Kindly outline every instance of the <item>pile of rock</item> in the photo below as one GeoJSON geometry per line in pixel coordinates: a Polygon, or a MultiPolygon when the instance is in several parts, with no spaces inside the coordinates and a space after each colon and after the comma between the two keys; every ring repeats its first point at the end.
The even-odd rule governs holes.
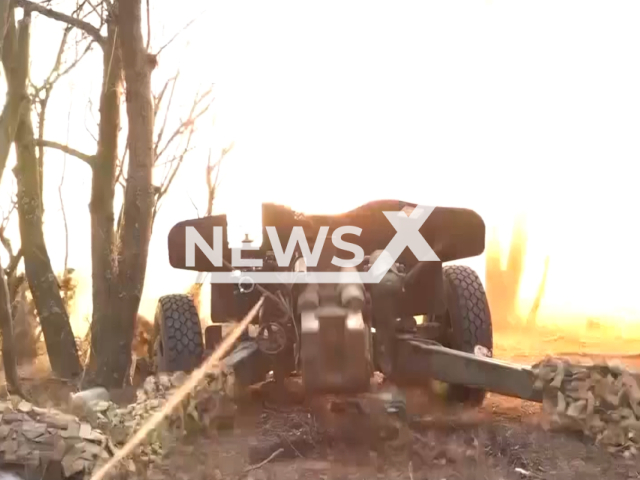
{"type": "MultiPolygon", "coordinates": [[[[191,392],[171,414],[165,418],[160,427],[151,432],[145,443],[140,448],[136,458],[145,463],[155,463],[182,437],[204,430],[232,423],[235,413],[235,406],[231,400],[233,393],[233,377],[229,372],[222,370],[209,373],[204,382],[191,392]]],[[[96,427],[107,433],[114,443],[120,446],[152,416],[162,408],[166,401],[186,380],[186,374],[179,372],[172,374],[164,374],[148,377],[142,387],[138,390],[135,403],[124,407],[119,407],[112,402],[100,401],[89,404],[82,417],[96,427]]]]}
{"type": "Polygon", "coordinates": [[[597,443],[607,447],[610,451],[621,452],[626,456],[635,456],[640,448],[640,375],[629,370],[618,362],[602,362],[597,364],[585,365],[576,364],[564,359],[548,357],[532,367],[536,380],[535,387],[543,391],[543,408],[549,415],[552,428],[577,429],[594,438],[597,443]]]}
{"type": "MultiPolygon", "coordinates": [[[[183,384],[187,377],[183,372],[149,377],[138,391],[135,403],[125,407],[120,407],[105,397],[106,393],[84,403],[75,402],[74,415],[64,413],[56,410],[39,408],[17,397],[0,402],[0,464],[13,466],[21,472],[28,470],[34,472],[35,478],[42,478],[42,472],[47,471],[49,475],[57,469],[51,478],[87,478],[113,456],[117,449],[155,413],[161,409],[169,397],[183,384]]],[[[155,429],[133,457],[137,462],[129,461],[116,472],[125,476],[136,471],[136,464],[147,466],[157,462],[182,436],[233,421],[235,407],[231,400],[233,392],[233,376],[224,370],[208,374],[206,380],[185,398],[179,407],[166,418],[160,428],[155,429]]]]}
{"type": "Polygon", "coordinates": [[[93,428],[89,423],[80,421],[77,417],[54,410],[39,408],[17,397],[12,397],[6,401],[0,401],[0,463],[4,466],[12,466],[28,477],[35,476],[42,478],[45,471],[52,477],[66,478],[76,475],[89,477],[91,473],[109,459],[115,453],[115,448],[106,435],[100,431],[93,428]]]}

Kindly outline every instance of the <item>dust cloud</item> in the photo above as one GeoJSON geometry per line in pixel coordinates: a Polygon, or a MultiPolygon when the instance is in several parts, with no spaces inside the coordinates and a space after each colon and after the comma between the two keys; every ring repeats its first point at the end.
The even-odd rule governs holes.
{"type": "MultiPolygon", "coordinates": [[[[618,319],[589,315],[566,315],[551,308],[541,314],[548,288],[548,278],[553,275],[553,260],[548,254],[534,259],[543,265],[533,265],[527,254],[528,240],[527,221],[525,215],[519,215],[513,223],[508,244],[501,243],[500,232],[496,227],[488,231],[485,255],[485,286],[492,314],[497,347],[497,355],[505,358],[524,357],[534,354],[588,353],[625,355],[630,354],[640,354],[640,319],[622,324],[618,319]],[[522,291],[523,277],[533,269],[539,276],[529,299],[522,291]]],[[[572,281],[568,277],[565,282],[572,281]]]]}

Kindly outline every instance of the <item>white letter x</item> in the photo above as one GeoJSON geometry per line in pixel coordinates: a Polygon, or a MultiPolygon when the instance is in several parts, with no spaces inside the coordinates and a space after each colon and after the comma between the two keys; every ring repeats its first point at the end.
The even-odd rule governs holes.
{"type": "Polygon", "coordinates": [[[427,207],[417,206],[408,217],[404,211],[387,212],[383,212],[386,217],[396,230],[396,234],[379,257],[369,271],[372,276],[379,281],[388,271],[400,256],[407,246],[412,251],[418,261],[441,261],[429,244],[419,232],[420,227],[424,224],[426,220],[433,211],[435,207],[427,207]]]}

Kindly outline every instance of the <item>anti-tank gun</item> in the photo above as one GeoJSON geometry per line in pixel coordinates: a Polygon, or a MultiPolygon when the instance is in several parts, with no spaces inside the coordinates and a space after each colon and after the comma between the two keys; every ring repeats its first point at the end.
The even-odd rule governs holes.
{"type": "Polygon", "coordinates": [[[227,360],[243,383],[258,383],[272,370],[278,380],[301,372],[306,393],[356,393],[368,390],[374,370],[399,384],[427,385],[432,378],[452,384],[451,398],[474,406],[482,403],[485,389],[522,398],[537,399],[529,369],[492,360],[493,340],[491,316],[484,288],[476,272],[467,266],[449,264],[484,252],[485,226],[479,215],[468,209],[436,207],[412,231],[399,224],[421,206],[404,202],[383,199],[339,215],[305,215],[280,205],[263,204],[263,242],[254,250],[242,250],[243,266],[228,244],[225,214],[180,222],[169,233],[169,259],[172,267],[208,273],[214,277],[211,286],[211,325],[206,328],[203,342],[199,319],[189,297],[173,295],[161,298],[156,316],[158,365],[165,370],[191,370],[200,363],[205,351],[212,349],[220,341],[224,324],[238,320],[265,294],[265,299],[252,334],[246,334],[227,360]],[[334,259],[350,260],[358,248],[365,255],[357,265],[343,266],[334,259]],[[415,253],[426,243],[436,258],[417,258],[415,253]],[[388,268],[380,273],[371,269],[380,260],[388,268]],[[303,237],[308,243],[308,251],[299,245],[303,237]],[[252,265],[245,260],[258,260],[252,265]]]}

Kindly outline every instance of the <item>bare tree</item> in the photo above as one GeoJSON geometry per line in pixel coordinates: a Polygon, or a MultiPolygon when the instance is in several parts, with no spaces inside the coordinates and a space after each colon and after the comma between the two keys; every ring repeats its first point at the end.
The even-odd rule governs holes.
{"type": "MultiPolygon", "coordinates": [[[[74,378],[82,372],[75,339],[65,307],[61,297],[58,282],[53,270],[44,239],[42,202],[41,175],[35,144],[34,132],[30,110],[21,111],[15,138],[17,164],[14,170],[18,184],[18,210],[21,245],[23,251],[26,276],[38,313],[52,370],[56,374],[63,378],[74,378]]],[[[28,71],[31,13],[29,8],[25,8],[18,32],[18,43],[19,61],[26,63],[22,86],[16,82],[14,94],[28,97],[26,79],[28,71]]]]}
{"type": "MultiPolygon", "coordinates": [[[[16,144],[17,164],[14,170],[18,184],[17,207],[22,244],[18,253],[14,255],[9,241],[4,234],[6,224],[2,229],[2,242],[10,257],[10,263],[4,271],[0,288],[8,297],[0,299],[0,314],[4,326],[13,330],[11,292],[17,292],[21,285],[7,285],[7,277],[18,282],[18,278],[15,274],[20,259],[24,257],[26,276],[42,325],[52,370],[61,377],[72,378],[81,372],[75,342],[67,314],[61,299],[57,281],[51,267],[42,229],[42,170],[43,150],[37,156],[34,145],[34,131],[31,119],[31,96],[27,84],[29,77],[31,7],[25,4],[23,17],[16,28],[14,8],[17,4],[8,0],[1,0],[0,5],[0,26],[2,30],[2,61],[7,81],[7,97],[0,120],[0,179],[4,172],[12,142],[16,144]]],[[[84,54],[77,57],[75,63],[63,66],[62,59],[70,29],[64,33],[53,69],[42,87],[32,89],[39,107],[39,137],[43,134],[46,106],[55,82],[74,67],[84,54]]],[[[4,343],[12,342],[13,332],[4,328],[4,343]]],[[[14,361],[15,354],[4,354],[5,363],[14,361]]],[[[5,367],[9,373],[14,369],[5,367]]]]}
{"type": "MultiPolygon", "coordinates": [[[[2,352],[5,375],[8,389],[22,395],[19,382],[16,354],[13,341],[13,329],[9,291],[4,270],[0,261],[0,328],[2,332],[2,352]]],[[[16,78],[17,74],[25,71],[24,65],[19,69],[17,64],[12,63],[16,46],[16,29],[14,13],[10,0],[0,0],[0,45],[2,52],[2,62],[8,82],[15,79],[19,83],[20,78],[16,78]],[[15,69],[16,75],[13,75],[14,71],[11,67],[15,69]]],[[[12,143],[13,143],[24,99],[11,93],[16,92],[15,83],[11,82],[6,101],[0,116],[0,181],[4,172],[12,143]]],[[[5,221],[3,219],[2,232],[2,238],[4,238],[5,221]]],[[[9,253],[12,254],[11,247],[9,243],[9,253]]],[[[10,213],[6,218],[10,218],[10,213]]]]}
{"type": "Polygon", "coordinates": [[[9,391],[23,396],[20,386],[17,368],[17,356],[16,345],[14,341],[13,322],[13,299],[10,291],[8,279],[14,279],[16,270],[22,256],[20,251],[15,255],[10,241],[6,237],[4,233],[8,223],[15,208],[14,202],[8,213],[4,215],[0,227],[0,241],[9,255],[9,263],[8,268],[4,269],[0,260],[0,330],[2,333],[2,354],[7,386],[9,391]]]}
{"type": "Polygon", "coordinates": [[[28,5],[41,14],[86,32],[102,49],[103,75],[96,154],[85,154],[65,144],[38,138],[36,144],[45,148],[56,148],[85,162],[92,169],[92,188],[90,205],[93,299],[93,318],[91,324],[91,352],[84,383],[118,387],[126,383],[131,361],[131,347],[136,319],[145,278],[149,240],[158,198],[166,193],[191,146],[190,139],[198,112],[209,109],[210,92],[197,97],[192,112],[178,128],[175,136],[154,138],[154,127],[157,107],[151,94],[151,74],[157,64],[157,54],[149,53],[142,34],[142,9],[140,0],[100,2],[100,21],[106,23],[106,37],[102,36],[101,29],[85,19],[80,19],[26,0],[17,0],[20,5],[28,5]],[[119,144],[121,91],[126,83],[127,140],[121,161],[119,157],[119,144]],[[160,187],[152,185],[152,171],[159,157],[168,157],[169,171],[160,187]],[[122,213],[116,224],[114,216],[114,198],[118,182],[124,186],[122,213]]]}
{"type": "Polygon", "coordinates": [[[116,314],[109,319],[94,318],[92,325],[92,348],[91,357],[95,356],[96,375],[97,382],[111,386],[123,385],[131,365],[131,344],[145,277],[154,203],[154,191],[152,184],[153,154],[153,104],[151,94],[151,74],[157,63],[156,56],[147,53],[142,32],[142,17],[141,0],[118,1],[117,27],[119,36],[123,70],[126,84],[126,98],[128,125],[128,146],[129,154],[122,226],[118,239],[116,285],[117,296],[111,298],[116,314]]]}
{"type": "MultiPolygon", "coordinates": [[[[42,199],[42,171],[43,151],[40,147],[37,153],[34,146],[34,130],[31,119],[31,98],[35,99],[38,108],[39,136],[43,135],[46,106],[56,81],[70,71],[86,53],[89,47],[70,64],[63,65],[63,56],[71,29],[65,31],[51,72],[42,86],[28,89],[30,28],[32,8],[28,4],[21,5],[25,12],[16,30],[14,8],[16,4],[2,3],[3,47],[2,58],[8,84],[7,101],[5,105],[1,130],[5,141],[0,148],[0,175],[4,172],[11,142],[16,143],[17,164],[14,170],[18,184],[17,207],[22,244],[18,253],[14,257],[10,244],[3,231],[2,242],[10,255],[10,263],[6,270],[7,278],[18,281],[15,271],[20,257],[24,257],[25,273],[41,323],[52,369],[59,377],[74,378],[81,370],[75,342],[67,313],[61,298],[57,280],[53,272],[44,240],[42,225],[43,204],[42,199]]],[[[21,285],[7,285],[8,296],[20,290],[21,285]]]]}
{"type": "MultiPolygon", "coordinates": [[[[85,378],[109,386],[115,385],[113,379],[108,378],[114,370],[109,361],[109,356],[116,360],[123,355],[112,347],[118,338],[126,338],[129,332],[120,332],[119,305],[114,304],[120,292],[116,292],[118,256],[114,257],[115,247],[113,199],[114,201],[116,168],[118,160],[118,139],[120,127],[120,108],[123,83],[123,72],[121,51],[116,14],[118,3],[101,2],[95,7],[100,27],[96,27],[92,23],[27,0],[18,0],[19,5],[28,7],[45,16],[82,31],[101,47],[103,63],[103,74],[100,98],[100,118],[96,153],[91,155],[83,153],[64,144],[44,139],[36,141],[39,147],[57,149],[81,160],[92,169],[91,199],[90,203],[92,274],[93,319],[91,325],[92,353],[89,365],[90,375],[85,378]],[[106,24],[106,37],[101,34],[102,23],[106,24]]],[[[115,384],[121,383],[116,377],[115,384]]]]}

